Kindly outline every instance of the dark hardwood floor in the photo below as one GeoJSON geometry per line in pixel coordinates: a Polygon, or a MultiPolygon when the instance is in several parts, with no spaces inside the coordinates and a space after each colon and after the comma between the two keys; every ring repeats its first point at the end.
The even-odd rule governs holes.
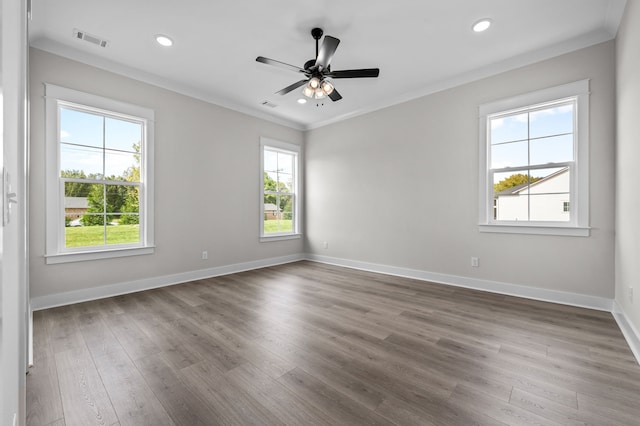
{"type": "Polygon", "coordinates": [[[42,311],[34,312],[35,364],[27,378],[27,416],[29,425],[360,425],[640,425],[640,369],[610,313],[533,301],[307,262],[294,263],[42,311]]]}

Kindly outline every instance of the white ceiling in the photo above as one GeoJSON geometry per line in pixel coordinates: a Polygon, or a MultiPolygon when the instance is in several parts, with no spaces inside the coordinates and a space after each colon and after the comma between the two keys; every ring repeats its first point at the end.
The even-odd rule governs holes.
{"type": "Polygon", "coordinates": [[[392,1],[352,0],[248,0],[33,0],[30,42],[32,46],[253,115],[301,129],[312,128],[404,101],[452,86],[614,38],[627,0],[396,0],[392,1]],[[333,81],[344,99],[336,102],[298,104],[300,89],[281,97],[274,92],[300,79],[300,74],[254,62],[259,55],[300,66],[315,56],[315,45],[309,31],[316,25],[341,41],[331,64],[333,70],[380,67],[379,79],[342,79],[333,81]],[[102,48],[73,37],[74,28],[109,40],[108,47],[102,48]],[[490,17],[494,24],[486,33],[475,34],[471,29],[473,23],[483,17],[490,17]],[[172,48],[162,48],[153,39],[158,33],[169,35],[176,42],[172,48]],[[271,109],[260,104],[265,100],[278,105],[271,109]]]}

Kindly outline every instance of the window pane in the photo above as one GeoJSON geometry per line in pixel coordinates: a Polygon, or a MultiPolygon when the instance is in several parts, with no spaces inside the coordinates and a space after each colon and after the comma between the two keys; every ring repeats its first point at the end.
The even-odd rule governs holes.
{"type": "Polygon", "coordinates": [[[276,184],[278,177],[276,172],[264,172],[264,191],[277,191],[277,184],[276,184]]]}
{"type": "Polygon", "coordinates": [[[136,243],[140,242],[140,236],[139,225],[133,224],[120,224],[116,225],[110,225],[106,227],[106,244],[125,244],[136,243]]]}
{"type": "Polygon", "coordinates": [[[131,216],[127,216],[125,220],[132,220],[132,222],[123,222],[124,219],[121,218],[120,223],[139,223],[137,215],[139,212],[140,187],[136,186],[125,186],[124,193],[124,201],[120,209],[121,213],[131,213],[135,215],[131,216]]]}
{"type": "Polygon", "coordinates": [[[278,171],[282,173],[289,174],[289,175],[293,174],[293,160],[294,156],[290,154],[282,153],[279,152],[277,157],[278,161],[278,171]]]}
{"type": "Polygon", "coordinates": [[[103,117],[98,115],[65,108],[60,108],[60,142],[99,147],[103,147],[103,117]]]}
{"type": "Polygon", "coordinates": [[[88,178],[101,178],[103,171],[103,150],[96,148],[81,147],[81,146],[65,144],[60,144],[60,169],[62,172],[67,171],[76,171],[88,178]]]}
{"type": "Polygon", "coordinates": [[[74,247],[97,246],[104,244],[104,226],[83,226],[83,219],[87,215],[80,216],[73,214],[67,214],[65,217],[65,247],[69,248],[74,247]]]}
{"type": "Polygon", "coordinates": [[[103,184],[91,184],[89,187],[86,200],[87,208],[83,215],[81,220],[83,226],[103,226],[105,218],[104,191],[105,189],[103,184]]]}
{"type": "Polygon", "coordinates": [[[496,220],[515,221],[527,221],[529,213],[528,210],[528,186],[531,180],[527,169],[518,171],[494,174],[494,217],[496,220]]]}
{"type": "Polygon", "coordinates": [[[119,216],[118,220],[118,224],[122,226],[123,225],[138,225],[139,223],[139,215],[135,213],[130,213],[132,214],[123,214],[119,216]]]}
{"type": "Polygon", "coordinates": [[[75,213],[71,213],[65,214],[64,219],[65,217],[65,227],[78,227],[82,226],[82,215],[80,214],[75,213]]]}
{"type": "Polygon", "coordinates": [[[278,167],[278,163],[277,152],[271,151],[264,149],[264,171],[271,173],[277,172],[278,167]]]}
{"type": "Polygon", "coordinates": [[[140,176],[139,167],[139,155],[134,153],[109,150],[104,150],[105,162],[105,179],[129,180],[136,179],[135,181],[139,181],[140,176]]]}
{"type": "Polygon", "coordinates": [[[293,175],[284,173],[279,173],[278,176],[278,191],[281,192],[294,192],[294,188],[293,175]]]}
{"type": "Polygon", "coordinates": [[[293,196],[280,196],[280,205],[282,213],[280,223],[280,232],[293,232],[293,216],[294,212],[293,205],[294,200],[293,196]]]}
{"type": "MultiPolygon", "coordinates": [[[[145,158],[142,148],[153,150],[153,129],[154,111],[114,100],[88,94],[81,95],[74,91],[53,85],[47,88],[46,113],[53,112],[50,121],[57,124],[46,136],[46,143],[53,149],[47,150],[47,162],[48,176],[46,184],[48,194],[58,194],[58,197],[46,197],[46,213],[50,220],[55,218],[56,226],[47,227],[46,255],[54,256],[61,254],[70,255],[47,263],[67,262],[85,258],[100,258],[103,254],[87,254],[105,252],[119,249],[118,245],[141,247],[153,241],[153,229],[146,227],[147,219],[153,216],[153,205],[146,205],[143,191],[153,195],[153,166],[146,170],[140,170],[142,164],[152,164],[152,158],[145,158]],[[79,98],[84,105],[71,102],[79,98]],[[151,125],[147,133],[147,121],[151,125]]],[[[107,252],[104,257],[111,257],[107,252]]],[[[150,252],[146,249],[139,252],[150,252]]]]}
{"type": "Polygon", "coordinates": [[[77,209],[82,208],[86,209],[87,207],[88,209],[87,198],[93,186],[92,184],[81,182],[65,182],[64,185],[65,200],[64,205],[65,209],[68,208],[72,208],[77,209]],[[67,201],[68,199],[74,201],[67,201]]]}
{"type": "Polygon", "coordinates": [[[113,149],[131,152],[138,152],[142,138],[142,124],[108,117],[105,120],[105,148],[109,149],[113,149]]]}
{"type": "Polygon", "coordinates": [[[270,195],[264,194],[264,208],[263,229],[265,234],[268,233],[278,232],[279,228],[279,221],[281,214],[278,204],[279,200],[277,195],[270,195]]]}
{"type": "Polygon", "coordinates": [[[505,117],[490,119],[491,144],[494,144],[522,140],[526,140],[528,137],[528,113],[524,113],[505,117]]]}
{"type": "MultiPolygon", "coordinates": [[[[123,185],[105,185],[106,197],[106,213],[122,213],[126,202],[130,193],[131,186],[123,185]]],[[[115,218],[115,215],[108,215],[110,224],[115,218]]]]}
{"type": "Polygon", "coordinates": [[[100,213],[104,212],[103,197],[103,185],[99,184],[93,184],[73,182],[64,182],[65,193],[64,202],[65,213],[69,214],[76,213],[81,214],[88,213],[100,213]]]}
{"type": "Polygon", "coordinates": [[[530,115],[530,137],[535,138],[569,133],[573,133],[573,104],[569,104],[545,109],[532,112],[530,115]]]}
{"type": "Polygon", "coordinates": [[[532,171],[531,178],[527,169],[513,171],[494,174],[494,194],[502,193],[509,194],[519,191],[527,191],[526,184],[533,182],[538,178],[535,177],[536,171],[532,171]]]}
{"type": "Polygon", "coordinates": [[[294,214],[298,214],[294,210],[294,195],[297,190],[296,185],[296,178],[297,154],[292,152],[282,152],[274,148],[269,148],[265,146],[263,152],[264,156],[263,173],[264,178],[263,197],[264,209],[262,235],[281,233],[293,233],[294,214]]]}
{"type": "Polygon", "coordinates": [[[514,221],[570,221],[570,212],[565,211],[565,203],[570,201],[570,175],[568,167],[533,170],[529,173],[525,170],[512,173],[494,173],[494,216],[497,220],[514,221]]]}
{"type": "Polygon", "coordinates": [[[547,137],[540,139],[535,139],[531,140],[530,148],[531,162],[530,164],[534,165],[545,164],[553,162],[566,162],[574,160],[573,149],[573,135],[571,134],[552,137],[547,137]]]}
{"type": "Polygon", "coordinates": [[[498,168],[524,166],[528,165],[528,145],[527,141],[522,141],[520,142],[514,142],[495,145],[491,145],[491,168],[498,168]]]}
{"type": "Polygon", "coordinates": [[[533,173],[540,178],[530,186],[530,221],[570,221],[570,213],[564,211],[564,203],[570,201],[569,197],[570,193],[570,174],[568,168],[551,168],[549,169],[537,170],[533,173]]]}

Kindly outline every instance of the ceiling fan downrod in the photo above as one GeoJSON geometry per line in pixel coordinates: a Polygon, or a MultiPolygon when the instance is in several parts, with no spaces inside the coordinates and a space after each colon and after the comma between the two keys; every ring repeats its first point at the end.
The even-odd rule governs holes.
{"type": "Polygon", "coordinates": [[[314,28],[310,31],[312,36],[315,40],[316,46],[316,59],[319,53],[319,40],[322,36],[324,31],[320,28],[314,28]]]}

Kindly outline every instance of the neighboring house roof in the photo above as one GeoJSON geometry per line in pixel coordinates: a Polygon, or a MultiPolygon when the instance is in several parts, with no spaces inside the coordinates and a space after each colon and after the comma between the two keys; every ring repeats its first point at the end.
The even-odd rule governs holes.
{"type": "Polygon", "coordinates": [[[275,204],[271,203],[265,203],[264,206],[264,211],[279,211],[279,209],[275,204]]]}
{"type": "Polygon", "coordinates": [[[526,183],[511,187],[499,192],[494,194],[495,197],[499,196],[518,195],[520,191],[525,190],[529,186],[533,187],[544,182],[549,180],[559,175],[568,171],[569,167],[564,167],[558,171],[549,175],[530,184],[526,183]]]}
{"type": "Polygon", "coordinates": [[[65,209],[67,208],[82,209],[86,209],[89,207],[88,202],[86,197],[65,197],[64,201],[64,205],[65,209]]]}

